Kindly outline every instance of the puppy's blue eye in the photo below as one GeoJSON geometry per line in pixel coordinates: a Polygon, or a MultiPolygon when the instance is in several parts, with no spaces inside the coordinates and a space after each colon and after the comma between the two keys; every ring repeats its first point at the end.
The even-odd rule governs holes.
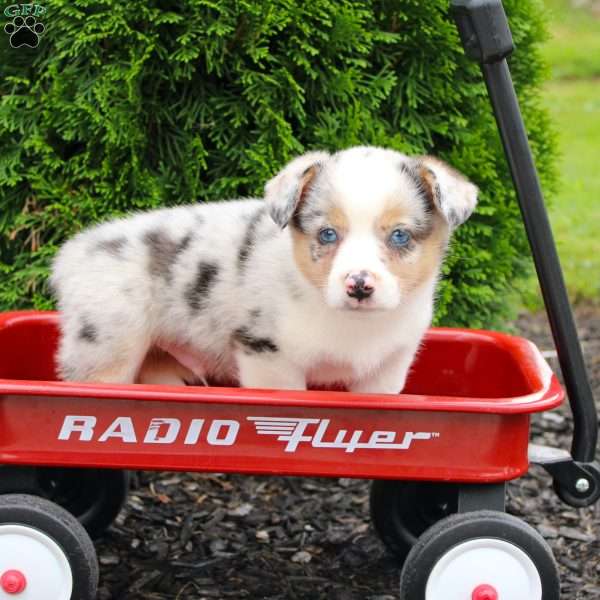
{"type": "Polygon", "coordinates": [[[331,228],[324,228],[319,233],[319,239],[320,243],[325,244],[331,244],[336,242],[338,238],[337,232],[331,228]]]}
{"type": "Polygon", "coordinates": [[[398,247],[406,246],[410,240],[410,235],[407,231],[400,229],[395,229],[391,234],[389,238],[391,245],[398,247]]]}

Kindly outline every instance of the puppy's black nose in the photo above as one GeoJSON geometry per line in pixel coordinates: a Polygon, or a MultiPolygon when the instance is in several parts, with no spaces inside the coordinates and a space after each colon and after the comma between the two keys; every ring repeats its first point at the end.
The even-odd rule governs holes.
{"type": "Polygon", "coordinates": [[[348,276],[346,290],[349,297],[355,298],[360,301],[372,295],[374,291],[374,287],[365,278],[362,274],[348,276]]]}

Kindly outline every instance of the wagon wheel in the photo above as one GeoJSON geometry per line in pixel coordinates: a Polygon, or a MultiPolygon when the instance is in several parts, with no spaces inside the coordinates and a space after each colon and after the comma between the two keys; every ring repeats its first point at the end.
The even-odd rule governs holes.
{"type": "Polygon", "coordinates": [[[79,520],[93,539],[101,536],[114,520],[120,511],[126,499],[129,487],[130,477],[127,471],[103,469],[88,469],[37,467],[0,467],[0,493],[26,493],[43,497],[65,508],[79,520]]]}
{"type": "Polygon", "coordinates": [[[84,528],[70,513],[53,503],[35,496],[16,494],[0,495],[0,593],[2,597],[22,594],[29,600],[95,600],[98,580],[98,563],[93,545],[84,528]]]}
{"type": "Polygon", "coordinates": [[[376,532],[388,550],[400,561],[404,560],[419,536],[436,522],[458,510],[458,485],[449,483],[423,482],[388,480],[377,480],[372,482],[370,494],[370,505],[371,519],[376,532]]]}
{"type": "Polygon", "coordinates": [[[415,600],[542,600],[559,600],[559,580],[557,567],[550,549],[544,539],[531,527],[515,517],[494,511],[476,511],[476,512],[452,515],[436,523],[421,536],[407,557],[402,571],[400,583],[400,597],[415,600]]]}

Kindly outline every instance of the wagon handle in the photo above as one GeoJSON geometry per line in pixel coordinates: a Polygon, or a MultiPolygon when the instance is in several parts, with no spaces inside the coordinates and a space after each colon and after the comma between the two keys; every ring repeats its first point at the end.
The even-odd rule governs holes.
{"type": "Polygon", "coordinates": [[[451,0],[451,13],[455,20],[466,55],[480,64],[517,195],[519,205],[533,257],[573,416],[574,426],[570,462],[573,468],[588,473],[587,484],[582,482],[581,471],[578,476],[565,477],[564,469],[548,469],[555,480],[555,486],[562,499],[572,505],[572,494],[580,505],[593,502],[593,497],[600,495],[600,470],[594,460],[598,433],[597,414],[557,253],[537,173],[506,58],[514,49],[511,33],[501,0],[451,0]],[[588,485],[588,490],[581,492],[588,485]]]}

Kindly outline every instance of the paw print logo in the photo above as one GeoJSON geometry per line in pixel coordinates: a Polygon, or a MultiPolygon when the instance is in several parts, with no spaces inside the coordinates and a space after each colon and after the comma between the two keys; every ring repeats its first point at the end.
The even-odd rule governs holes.
{"type": "Polygon", "coordinates": [[[10,22],[5,24],[4,30],[10,37],[10,43],[11,47],[16,48],[23,46],[27,46],[34,49],[38,46],[40,37],[45,31],[45,26],[34,17],[30,15],[25,18],[21,16],[17,16],[10,22]]]}

